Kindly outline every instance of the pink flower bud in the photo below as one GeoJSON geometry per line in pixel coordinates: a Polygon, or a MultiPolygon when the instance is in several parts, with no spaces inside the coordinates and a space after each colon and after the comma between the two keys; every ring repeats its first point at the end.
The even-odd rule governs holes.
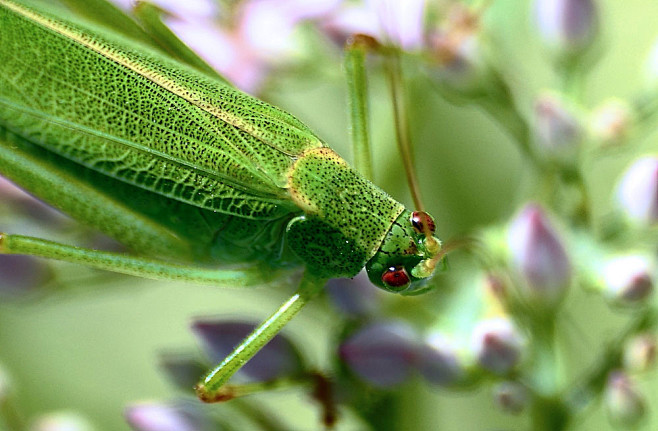
{"type": "Polygon", "coordinates": [[[534,132],[536,145],[539,151],[549,159],[557,162],[570,164],[575,162],[584,139],[584,131],[580,120],[572,108],[559,98],[550,94],[543,94],[536,100],[534,110],[534,132]]]}
{"type": "Polygon", "coordinates": [[[422,375],[428,382],[443,386],[451,386],[463,381],[466,376],[465,364],[461,358],[457,346],[448,337],[440,333],[436,332],[427,337],[420,349],[420,353],[418,366],[422,375]]]}
{"type": "Polygon", "coordinates": [[[496,385],[493,390],[493,395],[495,403],[502,411],[515,415],[521,413],[527,405],[529,401],[529,394],[527,388],[518,382],[510,381],[505,381],[496,385]]]}
{"type": "Polygon", "coordinates": [[[512,264],[522,278],[520,285],[520,292],[529,300],[547,307],[556,307],[564,296],[571,281],[572,267],[563,244],[541,208],[532,204],[526,206],[513,221],[508,232],[508,246],[512,256],[512,264]]]}
{"type": "Polygon", "coordinates": [[[127,408],[125,414],[127,421],[134,430],[139,431],[209,431],[217,428],[211,426],[209,420],[205,418],[202,412],[198,409],[190,405],[161,404],[148,402],[134,405],[127,408]]]}
{"type": "Polygon", "coordinates": [[[640,393],[631,379],[624,373],[620,371],[614,371],[609,376],[604,396],[605,404],[611,422],[624,429],[628,429],[637,426],[644,417],[646,412],[646,406],[644,398],[640,393]]]}
{"type": "Polygon", "coordinates": [[[621,305],[631,305],[644,303],[647,298],[653,293],[653,266],[647,257],[638,255],[630,255],[613,259],[606,264],[603,270],[603,277],[605,285],[605,292],[609,299],[621,305]]]}
{"type": "Polygon", "coordinates": [[[617,196],[621,207],[631,220],[641,225],[654,225],[658,220],[658,158],[654,157],[644,157],[632,164],[625,173],[619,185],[617,196]]]}
{"type": "Polygon", "coordinates": [[[435,64],[431,70],[433,76],[444,88],[464,96],[475,96],[487,91],[489,85],[498,84],[493,79],[492,71],[483,51],[482,40],[482,35],[480,30],[479,15],[460,4],[456,4],[449,13],[446,21],[441,28],[429,36],[428,42],[435,64]]]}
{"type": "Polygon", "coordinates": [[[384,296],[389,296],[383,290],[376,287],[370,282],[367,274],[364,270],[352,279],[343,278],[330,280],[325,287],[327,293],[332,302],[340,311],[353,317],[365,316],[374,314],[380,307],[384,296]]]}
{"type": "Polygon", "coordinates": [[[643,333],[635,336],[628,340],[624,346],[623,359],[624,368],[631,372],[645,372],[652,368],[656,362],[657,348],[655,335],[650,333],[643,333]]]}
{"type": "Polygon", "coordinates": [[[417,335],[413,328],[406,323],[401,321],[381,322],[374,323],[361,329],[349,338],[340,346],[339,355],[352,371],[367,382],[380,387],[390,387],[404,382],[409,376],[417,361],[419,344],[417,335]]]}
{"type": "Polygon", "coordinates": [[[633,123],[633,120],[630,106],[625,102],[617,99],[613,99],[606,102],[599,107],[591,114],[589,127],[592,135],[600,144],[606,146],[622,144],[628,136],[633,123]]]}
{"type": "MultiPolygon", "coordinates": [[[[295,346],[283,333],[279,333],[268,343],[248,362],[240,370],[240,374],[244,377],[259,381],[264,381],[283,376],[289,376],[299,373],[303,368],[301,355],[295,346]]],[[[255,329],[255,325],[247,322],[199,319],[194,322],[192,329],[203,345],[213,363],[217,363],[230,354],[233,349],[255,329]]]]}
{"type": "Polygon", "coordinates": [[[359,33],[373,37],[385,44],[389,43],[406,50],[417,50],[423,46],[424,21],[426,0],[366,0],[363,4],[344,2],[334,14],[320,23],[324,31],[341,45],[352,35],[359,33]]]}
{"type": "Polygon", "coordinates": [[[597,34],[598,26],[598,15],[596,6],[593,0],[535,0],[535,8],[537,25],[536,27],[543,42],[558,54],[567,55],[579,54],[589,47],[597,34]]]}
{"type": "Polygon", "coordinates": [[[493,373],[502,375],[507,373],[513,369],[520,361],[525,343],[523,338],[511,320],[503,317],[499,317],[481,321],[475,328],[471,337],[471,350],[481,367],[493,373]]]}

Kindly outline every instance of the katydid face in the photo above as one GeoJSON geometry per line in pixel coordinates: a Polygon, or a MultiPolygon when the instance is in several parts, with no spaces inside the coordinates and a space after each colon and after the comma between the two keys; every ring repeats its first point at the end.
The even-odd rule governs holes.
{"type": "Polygon", "coordinates": [[[433,236],[435,228],[434,221],[430,215],[420,211],[412,212],[405,210],[393,224],[375,255],[365,266],[372,283],[388,291],[408,295],[412,295],[422,293],[428,289],[426,282],[433,273],[437,262],[436,257],[440,250],[440,241],[433,236]]]}

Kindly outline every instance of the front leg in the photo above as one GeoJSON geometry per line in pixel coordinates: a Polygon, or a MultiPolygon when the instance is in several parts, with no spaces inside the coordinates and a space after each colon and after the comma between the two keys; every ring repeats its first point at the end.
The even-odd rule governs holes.
{"type": "Polygon", "coordinates": [[[258,327],[234,349],[232,353],[210,372],[196,387],[197,396],[204,402],[215,402],[226,401],[236,397],[239,390],[229,385],[224,386],[232,376],[279,332],[311,299],[317,295],[325,284],[327,279],[314,276],[307,269],[296,292],[274,313],[258,327]]]}

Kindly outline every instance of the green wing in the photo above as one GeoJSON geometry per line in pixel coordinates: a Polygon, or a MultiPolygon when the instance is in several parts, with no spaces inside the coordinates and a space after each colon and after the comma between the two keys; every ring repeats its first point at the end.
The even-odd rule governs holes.
{"type": "Polygon", "coordinates": [[[253,219],[272,219],[295,208],[287,191],[288,173],[296,158],[308,149],[325,146],[310,130],[292,115],[211,79],[133,42],[76,24],[68,23],[7,0],[0,0],[0,125],[66,158],[109,176],[170,198],[203,208],[253,219]]]}

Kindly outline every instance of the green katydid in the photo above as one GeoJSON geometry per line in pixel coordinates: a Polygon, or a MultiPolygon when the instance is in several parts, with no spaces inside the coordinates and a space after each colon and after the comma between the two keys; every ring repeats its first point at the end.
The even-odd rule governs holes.
{"type": "Polygon", "coordinates": [[[75,262],[112,271],[159,279],[179,279],[219,285],[254,285],[287,269],[306,268],[296,293],[246,339],[197,386],[197,393],[204,402],[228,398],[221,388],[236,371],[264,345],[333,277],[352,277],[365,267],[373,284],[401,295],[422,293],[442,256],[439,240],[434,237],[434,222],[426,212],[410,211],[360,175],[295,117],[142,45],[85,24],[71,23],[8,0],[0,0],[0,173],[43,200],[83,222],[104,231],[135,250],[136,256],[83,249],[20,235],[0,234],[0,253],[32,255],[75,262]],[[234,269],[208,269],[219,264],[252,264],[234,269]]]}

